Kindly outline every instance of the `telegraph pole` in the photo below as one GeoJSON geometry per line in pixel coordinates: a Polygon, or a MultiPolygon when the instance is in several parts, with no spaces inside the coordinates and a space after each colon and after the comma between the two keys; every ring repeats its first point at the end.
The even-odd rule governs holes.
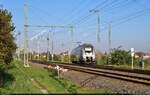
{"type": "Polygon", "coordinates": [[[62,63],[64,60],[64,53],[63,55],[64,51],[64,41],[62,39],[62,63]]]}
{"type": "MultiPolygon", "coordinates": [[[[92,12],[97,13],[98,19],[97,18],[98,22],[98,27],[97,36],[97,40],[98,52],[102,51],[101,50],[100,47],[101,49],[100,40],[100,10],[96,10],[92,9],[94,10],[89,10],[89,12],[92,12]]],[[[99,63],[101,58],[99,55],[97,58],[97,62],[99,63]]]]}
{"type": "Polygon", "coordinates": [[[40,38],[39,37],[38,42],[38,60],[40,60],[40,40],[39,42],[40,38]]]}
{"type": "Polygon", "coordinates": [[[47,40],[47,61],[49,61],[49,32],[51,31],[48,31],[47,40]]]}
{"type": "Polygon", "coordinates": [[[71,31],[72,41],[72,49],[73,47],[73,39],[74,41],[73,35],[74,37],[73,32],[73,27],[71,31]]]}
{"type": "Polygon", "coordinates": [[[52,51],[51,49],[52,53],[51,55],[52,59],[53,62],[54,58],[53,60],[54,57],[54,53],[53,55],[54,51],[53,53],[54,45],[54,41],[53,43],[54,37],[54,28],[52,26],[52,43],[51,47],[52,51]]]}
{"type": "Polygon", "coordinates": [[[25,4],[25,19],[24,32],[24,67],[29,67],[28,60],[28,43],[27,45],[28,41],[27,38],[28,40],[27,35],[27,25],[26,27],[27,23],[27,4],[25,4]]]}
{"type": "Polygon", "coordinates": [[[53,60],[53,56],[54,58],[53,51],[53,39],[52,41],[52,56],[51,54],[52,58],[52,62],[53,60]]]}
{"type": "Polygon", "coordinates": [[[19,46],[18,50],[19,48],[18,58],[20,61],[20,56],[21,48],[20,50],[21,46],[21,42],[20,44],[21,40],[21,36],[20,38],[21,34],[21,32],[18,33],[19,39],[19,43],[18,41],[19,45],[19,46]]]}
{"type": "Polygon", "coordinates": [[[109,23],[109,53],[111,53],[111,25],[109,23]]]}
{"type": "Polygon", "coordinates": [[[89,10],[89,12],[92,12],[97,13],[98,17],[98,26],[97,39],[98,49],[99,53],[101,51],[100,46],[101,48],[100,41],[100,10],[89,10]]]}
{"type": "Polygon", "coordinates": [[[69,54],[68,58],[69,56],[68,60],[69,58],[69,62],[70,64],[71,52],[72,48],[73,50],[73,39],[74,41],[73,35],[74,37],[73,32],[73,28],[72,26],[71,33],[72,41],[70,51],[69,49],[69,54]]]}
{"type": "Polygon", "coordinates": [[[109,53],[108,64],[111,64],[111,25],[109,23],[109,53]]]}
{"type": "Polygon", "coordinates": [[[100,52],[101,50],[100,46],[101,48],[100,43],[100,11],[99,10],[95,11],[98,12],[98,33],[97,37],[98,43],[98,48],[100,52]]]}

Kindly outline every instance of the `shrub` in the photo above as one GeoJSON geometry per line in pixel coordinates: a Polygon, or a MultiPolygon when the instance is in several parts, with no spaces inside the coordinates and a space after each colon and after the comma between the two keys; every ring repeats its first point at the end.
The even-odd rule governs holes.
{"type": "Polygon", "coordinates": [[[107,64],[107,56],[101,55],[103,56],[96,56],[96,61],[95,59],[96,63],[97,64],[103,65],[107,64]]]}
{"type": "Polygon", "coordinates": [[[150,66],[150,58],[144,60],[145,66],[149,66],[148,65],[150,66]]]}
{"type": "MultiPolygon", "coordinates": [[[[112,51],[110,55],[111,55],[111,64],[123,65],[128,64],[128,65],[131,64],[132,60],[132,59],[130,51],[122,50],[119,48],[121,47],[117,48],[114,48],[112,51]]],[[[138,64],[139,63],[139,59],[134,57],[134,64],[138,64]]]]}

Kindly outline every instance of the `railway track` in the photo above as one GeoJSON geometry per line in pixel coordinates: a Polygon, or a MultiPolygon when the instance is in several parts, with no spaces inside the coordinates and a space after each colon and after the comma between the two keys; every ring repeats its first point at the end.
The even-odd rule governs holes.
{"type": "Polygon", "coordinates": [[[83,66],[75,64],[69,64],[54,62],[50,62],[33,60],[31,61],[30,59],[30,63],[31,62],[42,64],[55,66],[57,65],[64,68],[73,70],[87,73],[97,75],[113,78],[127,81],[137,83],[146,85],[150,85],[150,71],[136,70],[135,69],[133,70],[124,69],[122,70],[119,68],[114,68],[107,66],[101,66],[91,65],[93,66],[89,65],[83,65],[83,66]]]}

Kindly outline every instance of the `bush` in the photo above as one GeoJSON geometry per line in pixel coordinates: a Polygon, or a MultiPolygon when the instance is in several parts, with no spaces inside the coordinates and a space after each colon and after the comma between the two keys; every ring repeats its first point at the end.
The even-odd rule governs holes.
{"type": "Polygon", "coordinates": [[[54,59],[53,57],[54,61],[61,61],[61,57],[59,55],[55,55],[54,53],[54,59]]]}
{"type": "Polygon", "coordinates": [[[69,55],[65,55],[64,58],[64,62],[69,62],[69,55]]]}
{"type": "MultiPolygon", "coordinates": [[[[111,64],[122,65],[129,64],[127,65],[131,64],[132,60],[131,54],[130,51],[122,50],[121,51],[120,47],[116,49],[115,48],[113,49],[110,55],[111,55],[111,64]]],[[[138,64],[139,63],[139,59],[138,58],[134,58],[134,64],[138,64]]]]}
{"type": "Polygon", "coordinates": [[[149,65],[150,67],[150,58],[149,59],[145,59],[144,61],[146,67],[147,66],[149,65]]]}
{"type": "Polygon", "coordinates": [[[96,58],[95,62],[96,60],[96,64],[104,65],[107,64],[107,56],[103,56],[105,55],[99,56],[97,54],[96,58]]]}

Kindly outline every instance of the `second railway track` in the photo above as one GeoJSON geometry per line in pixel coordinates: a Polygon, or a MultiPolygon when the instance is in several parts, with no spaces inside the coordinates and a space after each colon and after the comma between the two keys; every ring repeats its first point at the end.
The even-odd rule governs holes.
{"type": "Polygon", "coordinates": [[[39,64],[52,65],[54,66],[59,65],[59,66],[64,68],[73,70],[87,73],[97,75],[108,77],[118,79],[127,81],[137,83],[146,85],[150,85],[150,79],[149,75],[150,77],[149,71],[144,72],[136,71],[136,72],[133,70],[126,70],[124,69],[121,71],[120,67],[119,70],[113,68],[109,68],[111,69],[104,67],[106,66],[102,67],[101,65],[101,69],[99,66],[99,68],[94,66],[90,66],[92,67],[86,65],[84,66],[77,65],[73,64],[67,64],[63,63],[51,62],[32,60],[30,60],[30,62],[39,63],[39,64]]]}

